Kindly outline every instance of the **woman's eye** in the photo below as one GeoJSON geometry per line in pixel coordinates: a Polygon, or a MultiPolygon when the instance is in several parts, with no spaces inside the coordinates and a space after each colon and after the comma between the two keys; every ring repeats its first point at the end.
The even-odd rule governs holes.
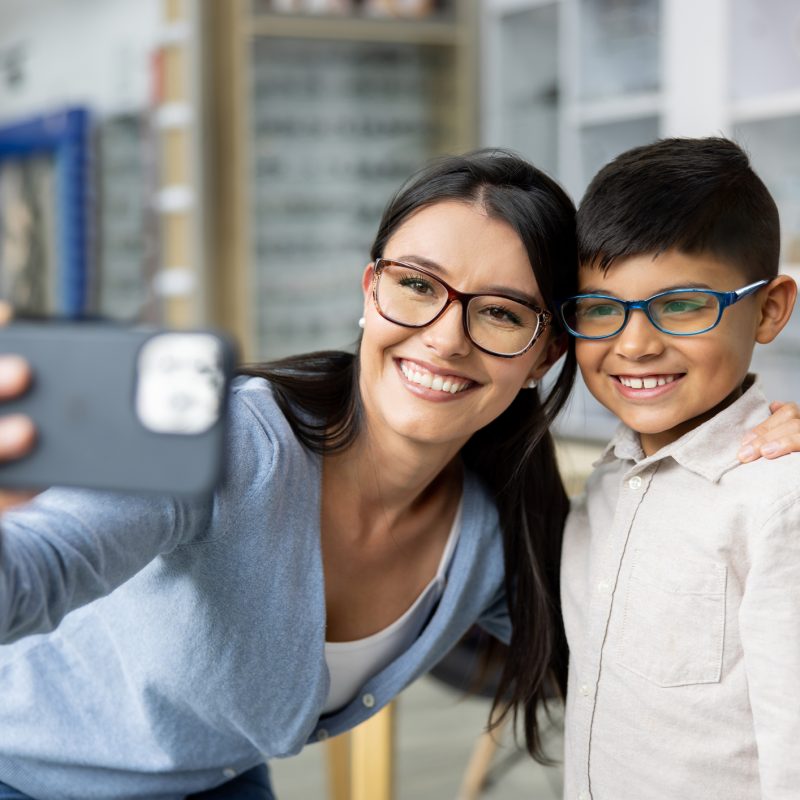
{"type": "Polygon", "coordinates": [[[399,285],[415,293],[422,294],[428,294],[433,293],[434,289],[433,285],[427,280],[421,277],[416,276],[412,277],[404,277],[399,280],[399,285]]]}
{"type": "Polygon", "coordinates": [[[495,305],[496,306],[488,306],[484,308],[482,313],[494,321],[510,325],[519,326],[523,323],[519,315],[507,308],[495,305]]]}

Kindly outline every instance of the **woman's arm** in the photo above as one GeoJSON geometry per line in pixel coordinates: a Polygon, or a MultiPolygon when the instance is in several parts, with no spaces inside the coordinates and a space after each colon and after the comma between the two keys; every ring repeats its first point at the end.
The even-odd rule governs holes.
{"type": "Polygon", "coordinates": [[[139,571],[155,558],[179,545],[190,532],[203,524],[211,502],[189,504],[164,496],[150,496],[52,488],[19,508],[6,511],[0,523],[0,643],[7,643],[26,635],[54,630],[67,613],[109,593],[139,571]]]}
{"type": "Polygon", "coordinates": [[[779,457],[792,452],[800,451],[800,406],[794,402],[774,402],[769,405],[773,415],[746,434],[742,441],[742,448],[738,453],[739,460],[745,463],[755,460],[762,456],[770,459],[779,457]]]}

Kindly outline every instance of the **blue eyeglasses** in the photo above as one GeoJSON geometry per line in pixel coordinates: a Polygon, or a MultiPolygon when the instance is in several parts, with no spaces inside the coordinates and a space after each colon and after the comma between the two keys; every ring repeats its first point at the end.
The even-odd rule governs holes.
{"type": "Polygon", "coordinates": [[[595,340],[613,337],[623,330],[629,319],[632,310],[641,310],[656,329],[669,335],[688,336],[705,333],[718,325],[725,309],[769,284],[769,280],[760,280],[737,290],[726,292],[719,292],[703,289],[677,289],[659,293],[643,300],[624,301],[614,297],[598,294],[584,294],[571,297],[560,304],[559,313],[568,331],[578,338],[595,340]]]}

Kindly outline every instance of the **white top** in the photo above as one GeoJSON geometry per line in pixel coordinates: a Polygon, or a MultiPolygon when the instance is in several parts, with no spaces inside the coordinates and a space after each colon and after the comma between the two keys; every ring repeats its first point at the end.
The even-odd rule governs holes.
{"type": "Polygon", "coordinates": [[[768,417],[770,407],[756,386],[710,420],[646,458],[635,434],[625,427],[615,437],[590,478],[585,499],[576,503],[565,530],[561,576],[562,608],[570,654],[565,731],[564,798],[592,800],[788,800],[800,797],[800,527],[800,454],[741,465],[736,456],[743,433],[768,417]]]}
{"type": "Polygon", "coordinates": [[[411,645],[418,636],[444,591],[447,570],[457,543],[461,527],[463,497],[459,505],[435,576],[404,614],[387,627],[365,638],[348,642],[325,642],[325,657],[330,676],[329,695],[322,711],[326,714],[343,707],[355,697],[361,687],[411,645]]]}

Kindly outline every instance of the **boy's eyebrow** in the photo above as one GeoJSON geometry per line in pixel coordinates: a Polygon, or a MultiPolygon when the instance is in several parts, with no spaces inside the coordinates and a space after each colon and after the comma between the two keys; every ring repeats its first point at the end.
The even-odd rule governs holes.
{"type": "MultiPolygon", "coordinates": [[[[494,285],[481,290],[478,294],[486,294],[490,295],[494,294],[505,295],[516,298],[533,305],[540,306],[544,306],[543,300],[518,288],[499,285],[494,285]]],[[[436,262],[422,256],[410,254],[401,256],[395,259],[388,259],[416,265],[432,272],[440,274],[446,281],[452,281],[451,275],[446,268],[436,262]]]]}
{"type": "MultiPolygon", "coordinates": [[[[714,291],[708,284],[688,281],[666,286],[657,290],[652,292],[649,297],[665,292],[678,291],[685,289],[700,289],[714,291]]],[[[580,289],[580,294],[599,294],[617,297],[607,289],[591,286],[582,286],[580,289]]],[[[640,300],[646,298],[636,298],[640,300]]]]}

